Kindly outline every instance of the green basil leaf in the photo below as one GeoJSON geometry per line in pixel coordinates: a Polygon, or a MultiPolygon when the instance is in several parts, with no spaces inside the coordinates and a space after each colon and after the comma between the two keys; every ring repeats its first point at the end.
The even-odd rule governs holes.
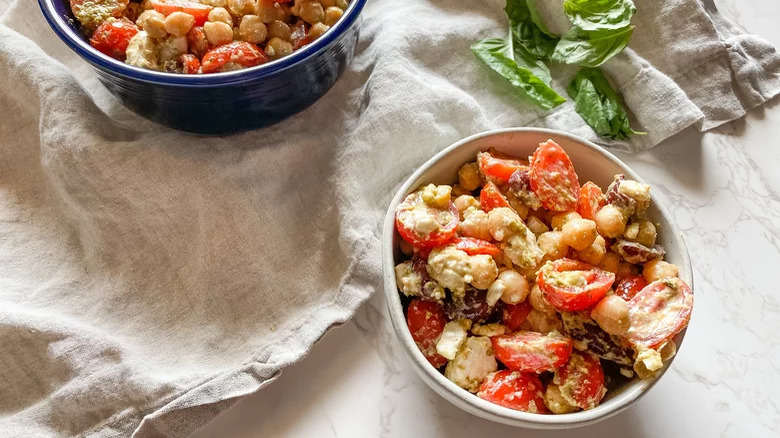
{"type": "Polygon", "coordinates": [[[534,0],[526,0],[526,4],[532,21],[543,33],[554,38],[558,37],[549,30],[535,7],[534,0]]]}
{"type": "Polygon", "coordinates": [[[552,56],[553,61],[569,64],[576,64],[581,66],[594,68],[600,66],[624,49],[628,44],[634,29],[633,25],[614,31],[590,32],[574,27],[559,41],[552,56]]]}
{"type": "Polygon", "coordinates": [[[514,60],[514,52],[509,42],[499,38],[491,38],[479,41],[472,45],[471,49],[476,56],[489,67],[509,81],[514,87],[535,104],[545,109],[551,109],[565,102],[565,98],[561,96],[528,68],[520,65],[514,60]]]}
{"type": "Polygon", "coordinates": [[[646,134],[642,132],[637,132],[630,128],[627,111],[621,103],[619,95],[613,90],[603,72],[599,69],[583,68],[577,74],[567,90],[568,95],[575,101],[575,110],[598,135],[617,140],[626,140],[633,134],[646,134]]]}
{"type": "Polygon", "coordinates": [[[505,10],[508,18],[513,40],[513,44],[522,46],[527,52],[540,59],[549,59],[553,52],[558,41],[558,37],[553,37],[545,27],[533,6],[531,0],[507,0],[505,10]]]}
{"type": "Polygon", "coordinates": [[[564,0],[564,11],[571,22],[582,30],[589,31],[619,30],[629,26],[632,17],[637,10],[631,0],[564,0]]]}

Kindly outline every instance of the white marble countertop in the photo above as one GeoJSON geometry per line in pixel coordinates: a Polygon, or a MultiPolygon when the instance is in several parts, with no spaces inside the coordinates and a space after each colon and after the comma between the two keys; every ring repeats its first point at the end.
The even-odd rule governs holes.
{"type": "MultiPolygon", "coordinates": [[[[593,426],[570,431],[547,432],[516,429],[477,418],[455,408],[427,387],[414,373],[390,327],[382,293],[377,293],[361,308],[353,321],[327,334],[303,361],[285,371],[272,385],[240,402],[198,435],[229,438],[280,437],[449,437],[498,436],[603,438],[636,436],[671,437],[780,437],[780,294],[775,277],[780,261],[780,98],[740,120],[703,135],[692,128],[644,154],[621,157],[647,180],[674,215],[687,240],[695,269],[696,305],[685,343],[669,373],[642,399],[626,412],[593,426]]],[[[780,48],[779,0],[717,1],[719,8],[749,32],[757,33],[780,48]]]]}

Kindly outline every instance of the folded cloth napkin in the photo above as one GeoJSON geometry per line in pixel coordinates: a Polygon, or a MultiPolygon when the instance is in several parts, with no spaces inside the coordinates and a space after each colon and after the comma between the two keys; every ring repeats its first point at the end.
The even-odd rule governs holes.
{"type": "MultiPolygon", "coordinates": [[[[270,383],[284,367],[298,361],[329,328],[345,322],[380,283],[379,225],[394,189],[417,166],[454,140],[490,128],[532,125],[563,129],[600,142],[568,104],[546,113],[508,95],[505,83],[477,61],[468,48],[477,39],[506,34],[503,1],[419,0],[412,2],[372,0],[363,13],[361,42],[352,66],[326,96],[301,114],[267,129],[221,137],[194,136],[160,127],[127,111],[100,86],[90,68],[57,39],[32,0],[0,0],[0,357],[0,437],[65,436],[184,437],[238,400],[270,383]]],[[[630,48],[605,66],[633,112],[636,127],[649,134],[610,146],[627,150],[645,149],[693,124],[704,130],[738,118],[780,92],[780,55],[763,39],[742,33],[719,15],[711,0],[637,0],[636,30],[630,48]]],[[[567,82],[564,72],[553,78],[561,94],[567,82]]]]}

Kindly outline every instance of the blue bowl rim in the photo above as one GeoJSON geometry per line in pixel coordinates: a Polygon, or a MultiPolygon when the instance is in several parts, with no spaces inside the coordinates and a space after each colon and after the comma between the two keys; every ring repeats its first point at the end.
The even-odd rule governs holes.
{"type": "Polygon", "coordinates": [[[357,19],[367,0],[351,0],[349,6],[340,20],[320,38],[287,56],[258,66],[230,72],[190,75],[162,72],[135,67],[105,55],[92,48],[84,38],[67,23],[71,18],[58,14],[54,6],[54,2],[67,0],[38,0],[40,8],[46,20],[61,40],[83,58],[98,68],[129,79],[170,86],[206,87],[235,84],[255,80],[288,68],[323,50],[334,42],[351,27],[357,19]]]}

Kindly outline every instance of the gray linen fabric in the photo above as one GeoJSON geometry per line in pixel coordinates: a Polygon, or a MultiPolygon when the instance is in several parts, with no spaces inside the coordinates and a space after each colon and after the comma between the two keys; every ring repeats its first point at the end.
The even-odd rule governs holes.
{"type": "MultiPolygon", "coordinates": [[[[284,367],[299,360],[329,328],[344,322],[380,284],[379,224],[395,187],[418,165],[454,140],[490,128],[531,125],[563,129],[599,141],[568,103],[548,114],[514,98],[503,82],[475,60],[468,48],[478,38],[504,35],[503,1],[419,0],[407,2],[371,0],[364,13],[361,40],[355,62],[333,89],[309,110],[271,128],[226,137],[201,137],[175,132],[148,122],[121,107],[98,83],[89,67],[65,47],[47,27],[34,0],[0,0],[0,353],[0,437],[67,436],[184,437],[239,399],[271,382],[284,367]]],[[[693,124],[704,130],[737,118],[780,92],[780,57],[764,39],[741,33],[719,15],[710,1],[637,0],[636,31],[630,49],[605,65],[636,117],[635,127],[649,132],[630,143],[609,144],[625,150],[645,149],[693,124]]],[[[575,69],[561,68],[554,79],[561,93],[575,69]]],[[[567,26],[553,10],[545,12],[559,32],[567,26]]]]}

